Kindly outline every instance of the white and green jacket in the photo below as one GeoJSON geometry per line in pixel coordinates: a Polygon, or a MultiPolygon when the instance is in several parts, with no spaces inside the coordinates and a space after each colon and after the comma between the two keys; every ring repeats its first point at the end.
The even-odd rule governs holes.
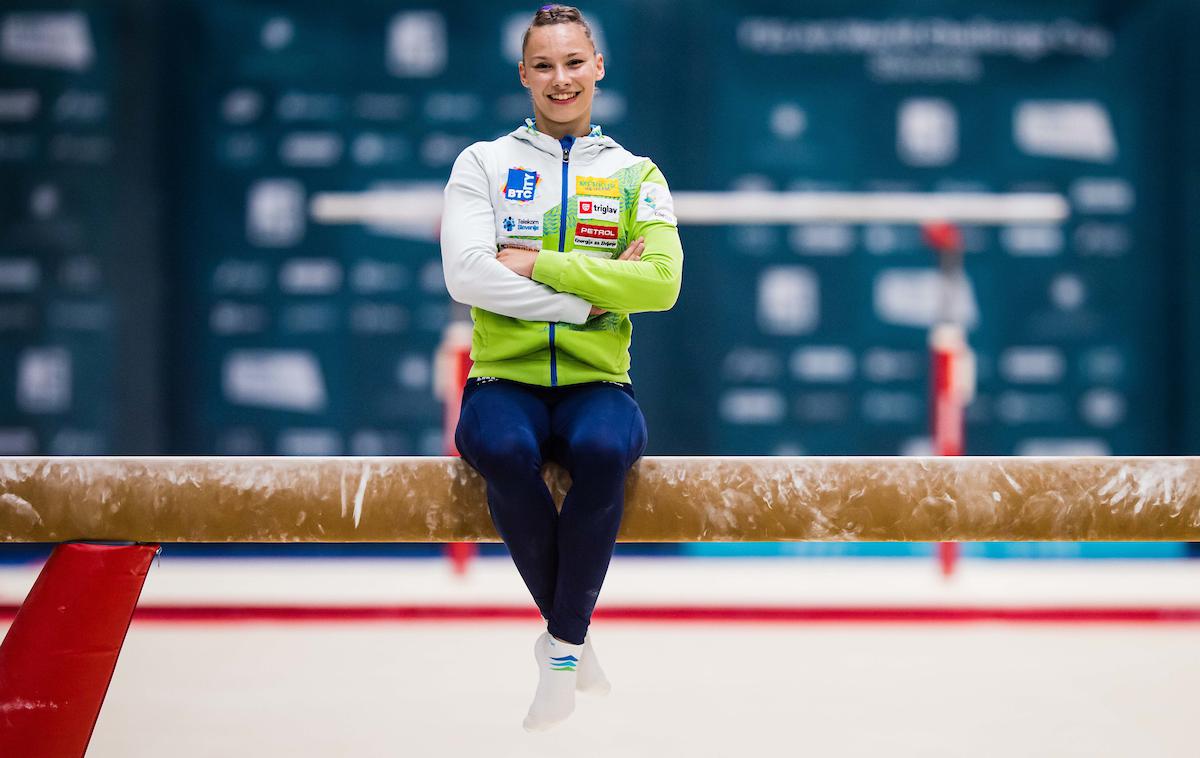
{"type": "Polygon", "coordinates": [[[588,136],[561,141],[538,131],[531,121],[500,139],[472,144],[457,158],[446,188],[441,237],[444,273],[451,298],[473,307],[472,376],[491,376],[547,387],[602,380],[629,382],[630,313],[671,309],[679,294],[683,257],[670,193],[662,173],[649,159],[633,155],[594,127],[588,136]],[[511,271],[496,259],[497,250],[504,246],[522,246],[541,251],[530,280],[511,271]],[[639,261],[615,261],[631,240],[644,236],[646,247],[639,261]],[[609,312],[588,318],[592,304],[609,312]]]}

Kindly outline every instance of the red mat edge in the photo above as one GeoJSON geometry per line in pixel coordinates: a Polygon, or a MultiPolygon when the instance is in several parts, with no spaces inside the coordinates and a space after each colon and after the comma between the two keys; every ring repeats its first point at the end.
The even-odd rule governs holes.
{"type": "MultiPolygon", "coordinates": [[[[768,606],[692,606],[612,607],[597,609],[595,619],[607,621],[691,623],[949,623],[980,622],[1028,624],[1123,624],[1200,623],[1200,607],[1050,607],[980,606],[946,607],[929,606],[853,607],[823,606],[782,607],[768,606]]],[[[532,608],[519,606],[461,606],[441,605],[359,606],[239,606],[217,605],[146,605],[136,608],[134,623],[219,623],[264,622],[292,623],[323,622],[518,620],[536,620],[537,614],[532,608]]],[[[0,619],[11,620],[18,607],[0,605],[0,619]]]]}

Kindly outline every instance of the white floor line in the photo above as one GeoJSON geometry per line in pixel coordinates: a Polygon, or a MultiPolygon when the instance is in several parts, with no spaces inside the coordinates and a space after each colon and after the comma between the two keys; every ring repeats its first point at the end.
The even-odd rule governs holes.
{"type": "MultiPolygon", "coordinates": [[[[601,598],[601,606],[728,605],[795,606],[1119,606],[1123,607],[1200,606],[1200,561],[1016,561],[972,560],[962,562],[956,576],[944,581],[933,562],[921,559],[675,559],[618,557],[611,568],[601,598]]],[[[211,559],[165,558],[152,565],[141,601],[149,605],[466,605],[526,606],[530,600],[508,558],[476,559],[466,577],[454,577],[447,561],[418,559],[211,559]]],[[[37,575],[38,566],[0,567],[0,605],[19,605],[37,575]]]]}

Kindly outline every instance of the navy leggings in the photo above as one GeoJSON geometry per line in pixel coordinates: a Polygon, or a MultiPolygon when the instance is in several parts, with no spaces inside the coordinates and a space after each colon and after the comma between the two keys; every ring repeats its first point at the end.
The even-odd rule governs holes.
{"type": "Polygon", "coordinates": [[[572,644],[582,644],[611,558],[624,507],[624,482],[629,469],[645,450],[647,435],[644,417],[628,385],[603,382],[553,387],[533,386],[505,380],[476,378],[467,382],[455,441],[460,453],[486,480],[489,509],[495,526],[547,624],[549,633],[572,644]],[[559,514],[540,472],[545,460],[554,460],[570,472],[572,483],[559,514]]]}

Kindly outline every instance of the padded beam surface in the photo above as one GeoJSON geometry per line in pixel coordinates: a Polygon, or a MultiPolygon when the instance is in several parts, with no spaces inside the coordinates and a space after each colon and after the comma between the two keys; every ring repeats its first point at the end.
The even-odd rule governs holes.
{"type": "MultiPolygon", "coordinates": [[[[1177,540],[1200,540],[1200,458],[1007,458],[667,457],[642,459],[629,475],[621,540],[650,542],[811,540],[816,541],[1177,540]]],[[[487,513],[483,480],[458,458],[156,458],[0,458],[0,541],[122,540],[148,542],[429,542],[498,540],[487,513]]],[[[545,474],[559,503],[570,478],[552,465],[545,474]]]]}

